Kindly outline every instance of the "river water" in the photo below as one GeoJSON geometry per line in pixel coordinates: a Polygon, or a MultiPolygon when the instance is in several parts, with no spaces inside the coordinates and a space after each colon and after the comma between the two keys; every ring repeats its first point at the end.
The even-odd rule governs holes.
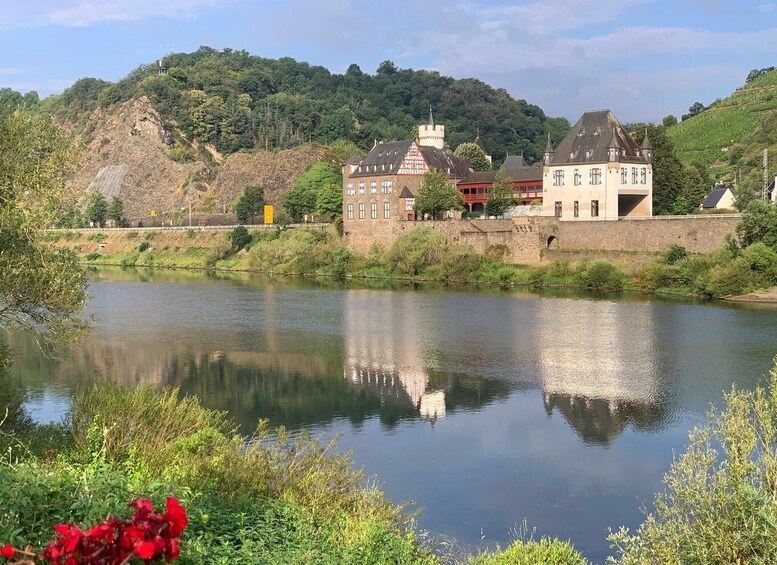
{"type": "Polygon", "coordinates": [[[88,312],[95,317],[95,329],[80,347],[62,351],[56,358],[43,356],[29,336],[10,336],[17,360],[12,372],[29,393],[28,408],[39,422],[60,419],[75,387],[99,374],[126,384],[147,383],[179,386],[184,393],[198,394],[206,406],[227,410],[245,433],[251,433],[259,419],[328,437],[340,434],[340,449],[352,449],[356,465],[377,476],[385,493],[395,501],[414,500],[422,510],[418,526],[471,547],[505,546],[524,523],[541,534],[570,538],[585,555],[601,563],[608,553],[607,527],[636,526],[642,521],[641,506],[650,505],[675,452],[682,452],[690,430],[733,384],[748,389],[765,380],[777,350],[777,309],[682,302],[630,295],[604,297],[401,288],[369,288],[290,280],[210,277],[186,273],[98,272],[94,274],[88,312]]]}

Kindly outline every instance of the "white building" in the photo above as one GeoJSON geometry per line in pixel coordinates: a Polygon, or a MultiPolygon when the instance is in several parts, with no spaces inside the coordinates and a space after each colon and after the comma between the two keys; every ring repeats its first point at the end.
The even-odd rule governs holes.
{"type": "Polygon", "coordinates": [[[549,140],[544,154],[543,187],[543,216],[557,216],[563,221],[586,220],[615,220],[625,217],[650,217],[652,213],[652,148],[646,132],[641,148],[633,139],[609,110],[585,112],[555,150],[549,140]]]}

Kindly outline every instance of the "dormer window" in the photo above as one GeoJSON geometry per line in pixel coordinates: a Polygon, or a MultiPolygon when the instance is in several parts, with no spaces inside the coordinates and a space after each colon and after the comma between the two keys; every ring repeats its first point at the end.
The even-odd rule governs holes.
{"type": "Polygon", "coordinates": [[[592,152],[589,148],[585,153],[585,157],[586,159],[590,159],[592,155],[592,152]]]}
{"type": "Polygon", "coordinates": [[[569,155],[570,160],[573,160],[575,158],[576,154],[574,151],[571,151],[569,155]]]}
{"type": "Polygon", "coordinates": [[[583,136],[585,134],[585,130],[584,128],[580,128],[577,135],[579,136],[583,136]]]}
{"type": "Polygon", "coordinates": [[[593,135],[595,136],[600,134],[601,133],[601,129],[599,127],[595,127],[593,130],[593,135]]]}

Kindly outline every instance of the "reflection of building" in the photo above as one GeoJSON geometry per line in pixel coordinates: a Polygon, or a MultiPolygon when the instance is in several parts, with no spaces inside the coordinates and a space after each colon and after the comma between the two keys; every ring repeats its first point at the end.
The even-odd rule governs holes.
{"type": "Polygon", "coordinates": [[[433,420],[445,416],[445,393],[441,390],[429,390],[429,377],[424,367],[418,334],[418,319],[411,303],[403,304],[403,300],[414,295],[403,293],[394,293],[364,290],[349,290],[345,305],[345,344],[344,377],[350,384],[372,389],[383,401],[390,402],[410,403],[422,416],[433,420]]]}
{"type": "Polygon", "coordinates": [[[659,357],[656,345],[657,321],[653,319],[654,305],[647,303],[626,304],[603,301],[573,300],[541,300],[537,336],[540,383],[544,393],[544,403],[549,415],[556,408],[587,442],[610,443],[624,428],[628,421],[639,427],[652,427],[665,416],[661,406],[663,400],[655,360],[659,357]],[[580,337],[591,336],[587,340],[580,337]]]}

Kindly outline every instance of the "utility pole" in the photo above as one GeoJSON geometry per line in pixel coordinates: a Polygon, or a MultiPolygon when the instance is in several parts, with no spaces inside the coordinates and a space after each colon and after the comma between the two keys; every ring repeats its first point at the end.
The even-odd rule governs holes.
{"type": "Polygon", "coordinates": [[[768,186],[769,182],[768,173],[768,148],[763,149],[763,185],[762,196],[764,201],[768,201],[768,186]]]}

